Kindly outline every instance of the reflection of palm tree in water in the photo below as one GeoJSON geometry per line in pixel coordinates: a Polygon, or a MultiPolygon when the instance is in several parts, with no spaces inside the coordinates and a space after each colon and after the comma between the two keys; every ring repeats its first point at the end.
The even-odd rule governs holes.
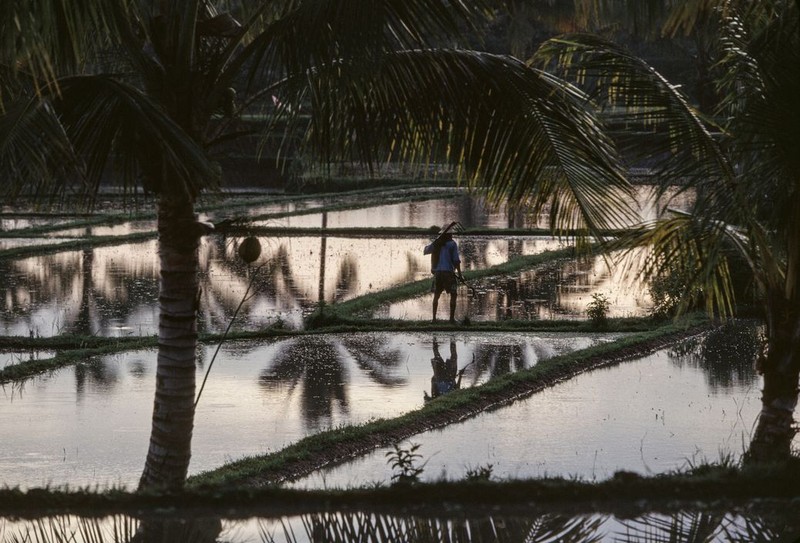
{"type": "Polygon", "coordinates": [[[297,536],[291,526],[283,521],[284,533],[289,534],[288,541],[330,541],[353,542],[400,541],[463,543],[485,541],[520,541],[535,542],[558,541],[566,543],[594,543],[604,538],[601,530],[604,520],[601,516],[575,516],[552,514],[545,514],[535,517],[515,516],[479,516],[475,518],[439,518],[431,516],[401,516],[378,513],[346,512],[312,513],[300,517],[306,533],[297,536]]]}
{"type": "Polygon", "coordinates": [[[115,366],[107,364],[105,360],[91,360],[87,363],[77,364],[74,370],[77,401],[81,402],[90,385],[94,392],[111,393],[118,382],[119,378],[115,366]]]}
{"type": "Polygon", "coordinates": [[[301,410],[306,425],[311,428],[317,428],[330,423],[336,410],[348,415],[348,390],[349,378],[344,359],[345,353],[349,354],[369,378],[381,385],[391,387],[402,383],[404,379],[391,373],[402,361],[402,352],[398,349],[388,349],[385,337],[364,334],[348,337],[340,340],[321,337],[303,337],[286,343],[279,351],[268,368],[263,371],[259,379],[262,386],[270,389],[288,384],[290,393],[299,385],[301,389],[301,410]]]}
{"type": "Polygon", "coordinates": [[[714,391],[723,390],[743,385],[750,386],[756,384],[758,380],[756,365],[762,346],[760,327],[753,321],[731,321],[711,330],[702,336],[689,339],[671,347],[667,353],[671,362],[679,367],[686,365],[702,370],[705,374],[708,386],[714,391]]]}
{"type": "Polygon", "coordinates": [[[348,410],[347,395],[347,385],[349,380],[341,356],[335,346],[321,338],[307,337],[290,343],[280,350],[269,369],[261,373],[260,380],[261,385],[271,388],[277,385],[289,383],[291,393],[299,384],[301,388],[301,408],[303,417],[307,426],[313,428],[321,427],[324,421],[330,423],[337,407],[346,414],[348,410]]]}
{"type": "MultiPolygon", "coordinates": [[[[0,267],[0,275],[7,279],[3,285],[4,307],[0,309],[0,323],[7,328],[28,321],[31,333],[46,335],[65,333],[84,335],[103,334],[114,325],[128,322],[137,310],[151,307],[158,296],[157,274],[145,264],[137,267],[141,261],[124,258],[114,259],[114,248],[99,252],[97,248],[88,248],[81,251],[67,251],[6,261],[0,267]]],[[[126,244],[116,251],[135,252],[148,244],[126,244]]]]}
{"type": "MultiPolygon", "coordinates": [[[[261,262],[260,274],[254,279],[253,292],[258,298],[265,297],[273,300],[276,311],[290,311],[299,306],[301,310],[310,312],[316,305],[316,301],[310,301],[301,288],[293,273],[288,250],[282,243],[270,257],[261,262]]],[[[202,330],[212,330],[225,327],[240,301],[240,296],[233,293],[238,291],[224,282],[214,281],[209,278],[204,282],[202,292],[203,300],[200,324],[202,330]]],[[[243,293],[251,278],[252,270],[239,259],[232,256],[238,248],[238,239],[229,245],[229,238],[219,237],[208,243],[217,265],[230,275],[230,279],[243,293]]],[[[242,307],[238,322],[249,322],[258,317],[253,312],[259,310],[260,305],[251,301],[242,307]]]]}
{"type": "MultiPolygon", "coordinates": [[[[307,315],[316,309],[320,299],[324,298],[325,270],[325,258],[321,258],[317,290],[313,295],[296,275],[292,267],[292,257],[286,245],[282,243],[267,257],[261,262],[262,268],[252,290],[258,298],[272,300],[277,312],[299,310],[302,315],[307,315]]],[[[202,329],[212,329],[225,326],[228,319],[239,303],[239,297],[232,295],[228,284],[207,280],[203,284],[203,315],[200,323],[205,325],[202,329]]],[[[235,242],[229,245],[229,240],[219,236],[208,243],[218,265],[229,274],[234,282],[238,282],[242,292],[250,279],[248,267],[239,260],[228,255],[235,252],[238,246],[235,242]]],[[[338,300],[353,292],[358,276],[354,258],[341,263],[336,279],[336,290],[333,299],[338,300]]],[[[242,307],[240,322],[250,322],[259,318],[253,311],[263,311],[263,305],[255,303],[249,303],[242,307]]],[[[325,255],[325,244],[321,242],[321,256],[325,255]]]]}
{"type": "Polygon", "coordinates": [[[403,384],[407,380],[404,376],[395,372],[404,359],[402,350],[388,347],[388,337],[371,334],[355,334],[342,338],[342,344],[348,353],[352,356],[359,368],[375,382],[384,386],[391,387],[403,384]]]}
{"type": "MultiPolygon", "coordinates": [[[[81,265],[80,261],[81,253],[74,251],[43,255],[20,259],[11,259],[0,261],[0,274],[4,279],[2,286],[4,303],[0,313],[0,321],[6,329],[27,321],[31,335],[51,335],[59,332],[64,323],[59,322],[59,316],[52,322],[44,322],[42,328],[34,317],[38,309],[50,305],[64,305],[62,301],[66,293],[77,298],[74,289],[81,265]]],[[[68,314],[63,317],[71,323],[72,319],[68,314]]]]}
{"type": "Polygon", "coordinates": [[[127,541],[131,543],[162,542],[213,543],[220,541],[219,537],[223,530],[222,519],[212,516],[202,516],[186,518],[160,518],[155,516],[151,518],[142,518],[137,527],[135,535],[127,541]]]}
{"type": "MultiPolygon", "coordinates": [[[[505,516],[501,514],[471,517],[400,516],[362,512],[334,512],[302,515],[302,522],[306,533],[299,537],[292,535],[287,541],[401,541],[465,543],[483,541],[524,541],[533,543],[558,541],[565,543],[594,543],[608,539],[607,515],[578,515],[548,513],[537,516],[505,516]]],[[[615,542],[669,542],[685,543],[723,539],[727,541],[774,541],[786,532],[786,515],[779,515],[775,518],[750,516],[733,516],[701,511],[682,511],[667,515],[647,514],[621,523],[623,529],[613,534],[615,542]]],[[[284,524],[284,533],[292,533],[290,525],[284,524]]]]}
{"type": "Polygon", "coordinates": [[[458,358],[455,340],[451,338],[450,343],[450,357],[445,361],[439,352],[438,341],[434,336],[433,343],[433,357],[431,361],[433,372],[431,379],[431,390],[430,397],[426,392],[424,396],[426,401],[460,388],[461,379],[463,375],[463,369],[458,371],[458,358]]]}
{"type": "MultiPolygon", "coordinates": [[[[416,516],[378,512],[347,510],[305,513],[297,517],[280,517],[278,530],[283,532],[288,543],[314,541],[366,542],[389,541],[440,542],[462,543],[489,541],[508,541],[582,543],[605,541],[611,536],[607,524],[608,515],[587,515],[563,513],[552,513],[524,515],[495,512],[489,515],[438,516],[421,514],[416,516]]],[[[75,533],[91,533],[96,541],[170,541],[200,543],[252,541],[237,534],[236,520],[228,520],[228,526],[223,530],[224,517],[217,511],[202,518],[181,516],[167,519],[156,516],[135,518],[121,514],[108,517],[83,517],[60,515],[42,519],[22,520],[6,527],[8,541],[73,541],[75,533]]],[[[669,541],[677,543],[718,540],[733,541],[778,541],[796,533],[795,524],[788,514],[776,514],[760,516],[727,515],[690,510],[661,515],[650,513],[623,521],[613,534],[613,541],[620,543],[669,541]]],[[[261,533],[268,534],[277,530],[267,519],[257,519],[261,533]]]]}

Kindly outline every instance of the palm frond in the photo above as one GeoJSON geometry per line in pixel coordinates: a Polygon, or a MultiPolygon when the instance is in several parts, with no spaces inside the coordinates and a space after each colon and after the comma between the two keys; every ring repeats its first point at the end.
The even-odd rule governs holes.
{"type": "Polygon", "coordinates": [[[214,188],[217,182],[217,173],[200,147],[150,99],[134,87],[105,76],[81,76],[61,79],[60,84],[61,94],[53,103],[60,115],[66,131],[83,161],[89,192],[95,192],[113,157],[121,156],[119,181],[126,187],[140,182],[148,189],[157,193],[179,193],[194,198],[202,188],[214,188]],[[166,184],[152,185],[156,180],[162,180],[166,184]]]}
{"type": "Polygon", "coordinates": [[[623,131],[635,130],[636,137],[630,139],[631,145],[623,146],[622,155],[636,163],[642,163],[652,168],[655,178],[660,181],[661,195],[676,185],[686,190],[694,189],[693,214],[696,220],[707,220],[707,229],[713,231],[721,223],[736,225],[749,233],[760,228],[755,202],[744,178],[733,168],[728,150],[722,148],[702,116],[694,110],[680,91],[646,63],[617,46],[591,36],[568,36],[551,40],[541,48],[536,61],[553,65],[566,77],[583,85],[608,113],[604,117],[611,127],[623,131]]]}
{"type": "Polygon", "coordinates": [[[45,198],[54,197],[66,187],[65,178],[77,179],[79,170],[72,146],[51,104],[34,97],[19,97],[13,102],[6,102],[4,114],[0,116],[0,175],[5,181],[1,184],[4,200],[11,201],[18,195],[39,195],[45,198]]]}
{"type": "Polygon", "coordinates": [[[678,310],[682,312],[691,309],[692,305],[702,302],[711,315],[729,316],[733,315],[734,293],[731,278],[731,259],[745,263],[754,274],[762,275],[762,265],[769,254],[753,254],[750,234],[736,226],[720,221],[711,221],[706,218],[687,213],[673,212],[673,215],[636,227],[609,245],[613,248],[647,248],[641,259],[627,261],[631,272],[635,271],[639,280],[647,281],[666,274],[676,274],[683,279],[684,291],[678,310]]]}
{"type": "Polygon", "coordinates": [[[725,519],[720,515],[690,512],[679,512],[668,516],[666,515],[648,514],[636,519],[622,522],[624,530],[615,535],[614,540],[623,543],[631,543],[641,541],[664,542],[674,542],[699,543],[717,540],[725,526],[725,519]]]}
{"type": "Polygon", "coordinates": [[[23,2],[0,2],[0,34],[2,42],[0,49],[0,64],[12,67],[16,71],[29,73],[42,82],[40,89],[53,84],[65,70],[75,72],[85,61],[89,52],[108,45],[116,33],[117,9],[123,9],[133,16],[134,3],[120,0],[89,0],[78,2],[71,2],[67,0],[31,0],[23,2]]]}
{"type": "Polygon", "coordinates": [[[544,43],[531,60],[532,64],[550,68],[566,80],[573,81],[591,95],[603,112],[603,118],[611,130],[638,131],[635,138],[629,138],[620,150],[634,165],[641,164],[652,168],[660,178],[674,185],[677,179],[698,183],[702,180],[731,180],[732,173],[725,157],[716,143],[706,121],[689,103],[678,87],[671,84],[659,73],[644,61],[621,47],[595,36],[576,34],[557,37],[544,43]]]}
{"type": "MultiPolygon", "coordinates": [[[[748,187],[748,197],[754,204],[759,219],[764,221],[777,233],[792,234],[791,226],[800,198],[800,155],[797,151],[797,143],[800,139],[800,106],[796,98],[800,93],[800,37],[797,32],[798,10],[795,4],[775,1],[764,4],[784,5],[778,16],[767,17],[761,12],[745,14],[731,10],[725,21],[723,73],[729,74],[719,83],[724,98],[723,110],[731,120],[727,128],[731,135],[729,145],[748,187]]],[[[779,243],[786,243],[786,237],[782,235],[779,243]]]]}
{"type": "Polygon", "coordinates": [[[492,2],[485,0],[470,1],[416,0],[359,0],[344,2],[334,0],[296,1],[277,3],[283,7],[283,12],[265,11],[249,25],[252,40],[247,45],[246,57],[251,61],[251,80],[258,81],[267,76],[273,79],[287,75],[297,75],[342,59],[357,61],[367,72],[381,61],[383,53],[387,51],[439,46],[461,40],[464,28],[475,28],[492,14],[492,2]]]}
{"type": "Polygon", "coordinates": [[[456,167],[456,173],[473,187],[487,188],[490,201],[525,207],[534,213],[549,205],[554,230],[581,229],[595,231],[631,223],[635,218],[626,198],[629,187],[620,170],[612,142],[604,136],[582,93],[544,72],[530,68],[513,58],[463,50],[415,50],[386,55],[377,71],[369,74],[354,73],[344,62],[315,72],[309,77],[312,124],[309,142],[328,159],[354,160],[369,164],[390,159],[421,164],[448,162],[456,167]]]}

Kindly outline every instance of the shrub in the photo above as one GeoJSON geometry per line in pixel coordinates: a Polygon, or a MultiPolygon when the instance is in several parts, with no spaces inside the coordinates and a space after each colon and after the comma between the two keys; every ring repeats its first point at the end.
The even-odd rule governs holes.
{"type": "Polygon", "coordinates": [[[604,294],[600,293],[596,293],[592,295],[592,301],[587,306],[587,316],[595,327],[602,327],[607,324],[608,314],[610,307],[610,302],[604,294]]]}
{"type": "Polygon", "coordinates": [[[394,451],[390,451],[385,455],[388,459],[387,463],[389,463],[394,472],[392,476],[392,482],[396,484],[410,484],[418,482],[420,476],[424,470],[424,463],[420,466],[416,464],[423,456],[417,452],[420,446],[419,444],[410,444],[409,448],[402,448],[398,444],[394,444],[394,451]]]}

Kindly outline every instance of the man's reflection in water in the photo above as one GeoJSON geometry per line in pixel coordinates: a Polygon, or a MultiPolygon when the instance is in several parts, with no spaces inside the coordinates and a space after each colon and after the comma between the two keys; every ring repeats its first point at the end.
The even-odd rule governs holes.
{"type": "Polygon", "coordinates": [[[443,359],[439,351],[438,341],[434,336],[433,343],[433,357],[431,361],[433,372],[431,379],[431,392],[429,396],[427,392],[423,393],[425,401],[428,401],[439,396],[460,388],[461,379],[463,375],[464,370],[458,371],[458,360],[455,339],[451,337],[450,344],[450,357],[446,360],[443,359]]]}

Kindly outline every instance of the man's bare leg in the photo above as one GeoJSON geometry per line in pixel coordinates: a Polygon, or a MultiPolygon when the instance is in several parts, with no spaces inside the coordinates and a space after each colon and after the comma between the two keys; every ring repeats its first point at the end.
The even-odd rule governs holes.
{"type": "Polygon", "coordinates": [[[450,295],[450,322],[455,322],[455,316],[457,297],[457,292],[458,291],[454,292],[450,295]]]}

